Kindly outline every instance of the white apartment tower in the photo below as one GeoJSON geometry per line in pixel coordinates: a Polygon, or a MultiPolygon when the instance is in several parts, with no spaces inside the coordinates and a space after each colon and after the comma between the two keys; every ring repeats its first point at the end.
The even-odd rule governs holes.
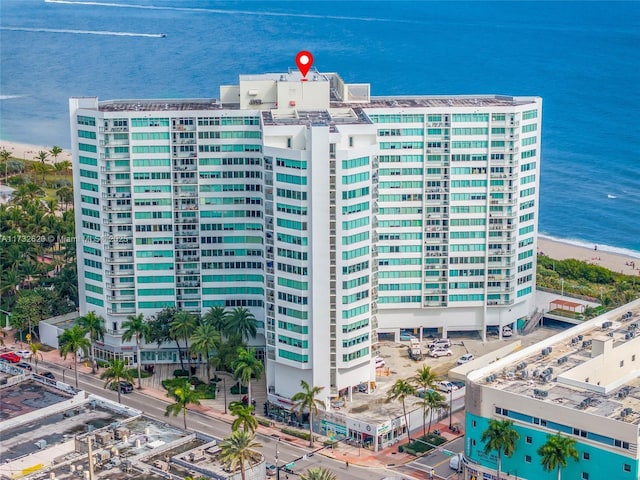
{"type": "MultiPolygon", "coordinates": [[[[298,391],[301,378],[324,389],[328,397],[343,393],[348,387],[375,380],[373,353],[379,334],[396,336],[405,329],[439,332],[478,330],[484,335],[487,326],[507,325],[532,314],[535,273],[541,120],[540,97],[480,96],[371,97],[369,84],[346,84],[337,74],[312,72],[304,82],[299,73],[241,75],[239,85],[220,87],[220,99],[99,101],[95,98],[71,98],[70,107],[77,230],[85,238],[78,250],[80,313],[94,310],[107,319],[108,334],[101,355],[132,356],[131,346],[121,344],[120,326],[129,314],[152,315],[167,305],[201,314],[213,306],[245,306],[259,319],[266,354],[268,392],[286,398],[298,391]]],[[[149,362],[177,361],[172,349],[149,346],[142,359],[149,362]]]]}

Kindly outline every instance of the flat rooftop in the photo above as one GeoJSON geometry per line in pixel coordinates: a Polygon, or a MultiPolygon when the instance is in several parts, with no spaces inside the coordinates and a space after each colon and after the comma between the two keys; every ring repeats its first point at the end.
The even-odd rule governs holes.
{"type": "Polygon", "coordinates": [[[533,397],[547,402],[581,410],[600,416],[640,425],[640,306],[640,302],[635,302],[635,307],[615,316],[607,314],[566,331],[538,344],[541,348],[530,347],[524,350],[522,355],[516,353],[506,358],[497,369],[490,366],[477,372],[476,383],[512,393],[533,397]],[[619,352],[631,352],[634,359],[637,351],[637,363],[620,372],[624,364],[619,352]]]}
{"type": "MultiPolygon", "coordinates": [[[[26,414],[30,412],[56,404],[71,398],[71,395],[51,387],[46,386],[32,380],[23,382],[0,389],[0,421],[26,414]]],[[[5,432],[1,432],[3,438],[7,436],[5,432]]],[[[2,376],[9,376],[7,373],[2,376]]],[[[0,447],[0,452],[2,452],[2,447],[0,447]]]]}

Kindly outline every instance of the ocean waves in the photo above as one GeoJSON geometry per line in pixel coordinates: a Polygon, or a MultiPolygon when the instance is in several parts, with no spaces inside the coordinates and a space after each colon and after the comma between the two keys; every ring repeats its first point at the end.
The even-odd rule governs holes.
{"type": "Polygon", "coordinates": [[[41,28],[19,27],[6,27],[2,26],[0,30],[11,31],[33,32],[40,33],[52,33],[75,34],[93,35],[116,36],[137,37],[158,38],[162,38],[166,36],[165,34],[157,33],[150,34],[146,33],[128,32],[105,31],[87,30],[59,29],[41,28]]]}

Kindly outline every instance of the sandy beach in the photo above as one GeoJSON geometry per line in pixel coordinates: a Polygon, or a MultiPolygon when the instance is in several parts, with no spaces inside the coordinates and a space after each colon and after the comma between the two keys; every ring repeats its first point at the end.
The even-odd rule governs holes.
{"type": "MultiPolygon", "coordinates": [[[[49,153],[53,145],[32,145],[0,140],[0,151],[5,149],[10,152],[13,157],[26,160],[35,160],[40,151],[46,151],[50,155],[47,159],[47,163],[55,163],[53,158],[49,153]]],[[[70,150],[64,150],[57,158],[58,161],[66,160],[71,161],[72,158],[70,150]]]]}
{"type": "Polygon", "coordinates": [[[583,247],[571,244],[549,239],[545,237],[538,237],[538,253],[543,253],[547,256],[555,259],[562,260],[571,258],[602,266],[610,270],[630,275],[640,275],[640,258],[610,252],[599,249],[583,247]]]}

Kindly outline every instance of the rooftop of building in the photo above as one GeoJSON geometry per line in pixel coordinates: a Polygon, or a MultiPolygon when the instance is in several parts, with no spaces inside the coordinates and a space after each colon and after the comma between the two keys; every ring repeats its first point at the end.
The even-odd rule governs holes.
{"type": "MultiPolygon", "coordinates": [[[[528,104],[535,102],[535,97],[520,97],[501,95],[417,95],[373,97],[369,95],[370,85],[366,83],[356,84],[346,84],[337,73],[322,73],[312,69],[303,81],[310,83],[320,82],[329,84],[329,107],[330,115],[336,121],[345,123],[352,120],[356,122],[370,122],[361,109],[388,108],[441,108],[446,109],[458,107],[504,107],[528,104]],[[333,110],[347,112],[346,116],[333,110]]],[[[187,111],[236,110],[240,108],[240,101],[227,103],[215,98],[197,98],[195,99],[151,99],[111,100],[99,102],[99,110],[106,112],[174,112],[187,111]]],[[[251,82],[300,83],[303,79],[299,72],[290,69],[288,72],[239,75],[240,83],[251,84],[251,82]]],[[[307,114],[313,113],[301,109],[298,117],[304,121],[307,114]]],[[[264,110],[269,107],[258,107],[256,102],[256,110],[264,110]]],[[[283,118],[281,124],[287,124],[283,118]]],[[[279,110],[268,108],[275,112],[279,110]]]]}
{"type": "Polygon", "coordinates": [[[469,374],[468,378],[479,384],[515,394],[532,397],[550,403],[580,410],[596,415],[638,425],[640,421],[640,299],[627,306],[581,324],[469,374]]]}

